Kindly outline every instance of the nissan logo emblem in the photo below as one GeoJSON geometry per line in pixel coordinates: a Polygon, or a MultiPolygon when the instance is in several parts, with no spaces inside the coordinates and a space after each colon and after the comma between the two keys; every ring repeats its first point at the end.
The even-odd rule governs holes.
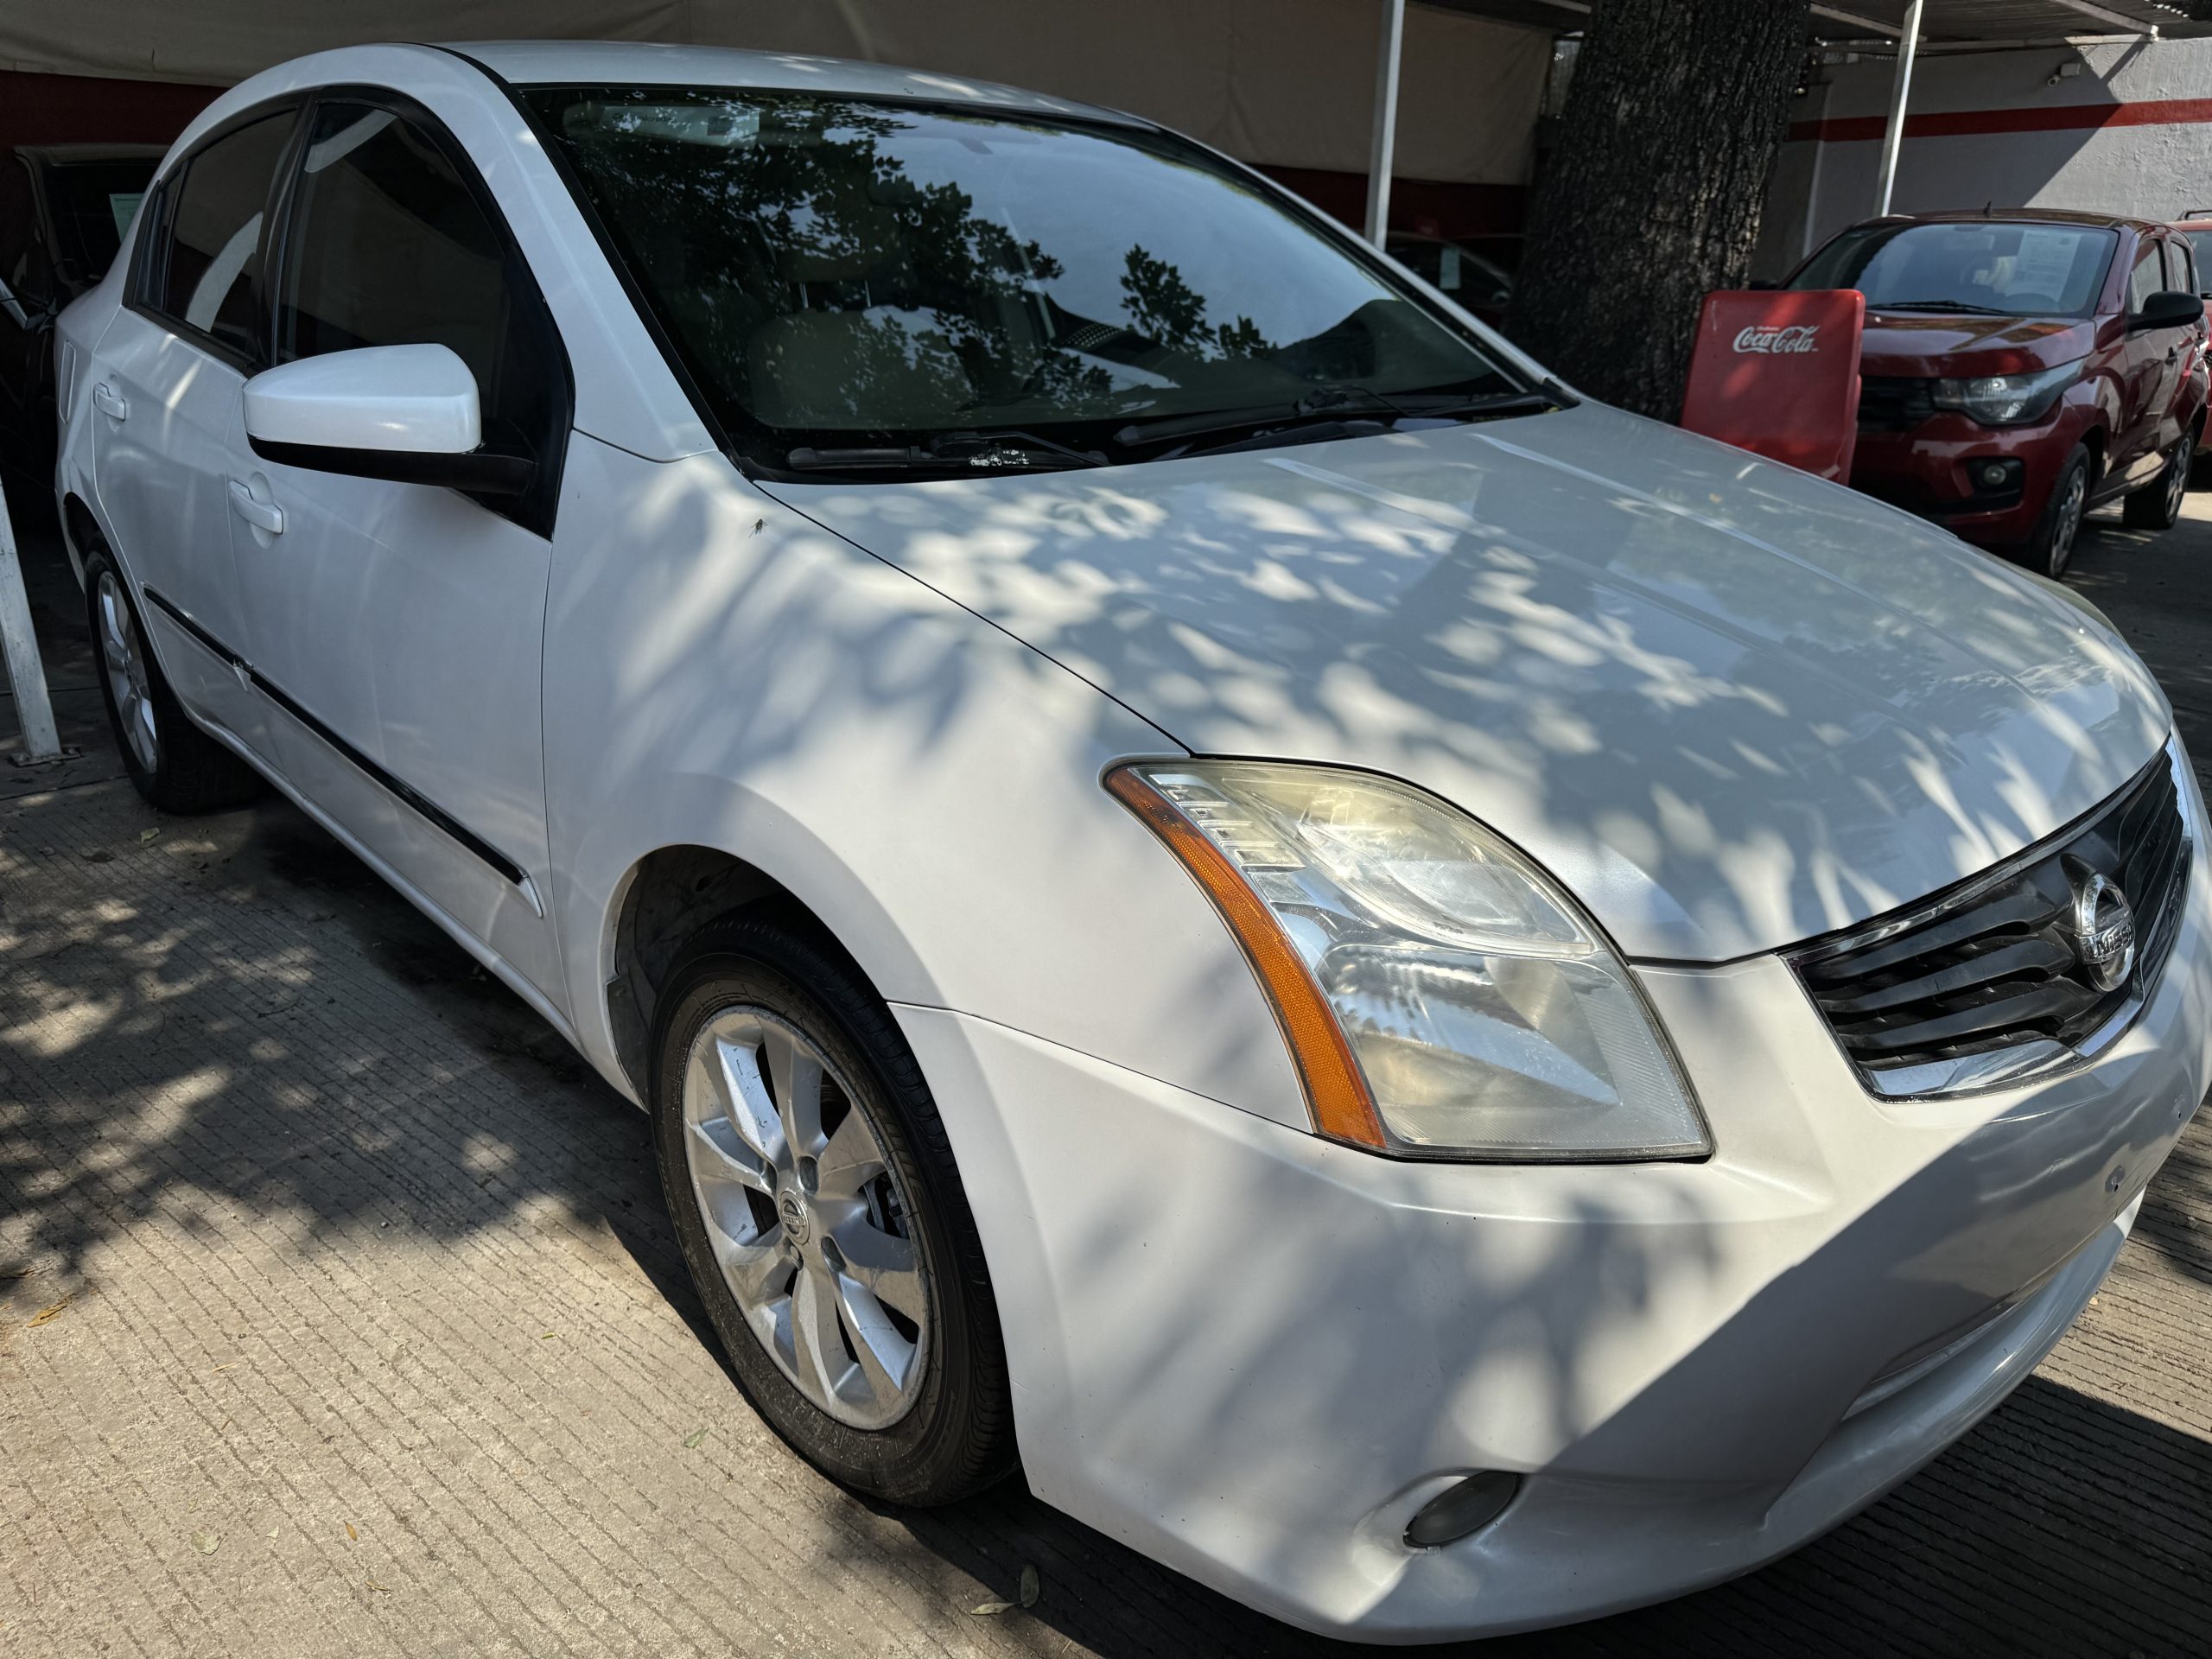
{"type": "Polygon", "coordinates": [[[2136,938],[2132,906],[2122,891],[2101,874],[2091,874],[2075,885],[2072,912],[2072,928],[2075,953],[2089,982],[2099,991],[2113,991],[2126,980],[2134,964],[2136,938]]]}
{"type": "Polygon", "coordinates": [[[804,1203],[797,1192],[786,1189],[777,1200],[778,1211],[788,1242],[795,1246],[804,1244],[807,1240],[810,1230],[810,1218],[804,1203]]]}

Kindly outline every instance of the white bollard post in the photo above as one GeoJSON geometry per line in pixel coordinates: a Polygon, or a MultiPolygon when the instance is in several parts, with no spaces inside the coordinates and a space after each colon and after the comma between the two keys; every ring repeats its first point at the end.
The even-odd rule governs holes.
{"type": "Polygon", "coordinates": [[[4,497],[0,493],[0,655],[4,655],[25,752],[14,759],[16,765],[34,765],[60,758],[61,753],[11,524],[4,497]]]}

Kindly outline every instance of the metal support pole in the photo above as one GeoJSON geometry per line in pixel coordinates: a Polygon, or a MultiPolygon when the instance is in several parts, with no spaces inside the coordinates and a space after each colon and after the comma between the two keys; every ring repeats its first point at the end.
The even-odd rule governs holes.
{"type": "Polygon", "coordinates": [[[34,764],[58,758],[61,753],[4,495],[0,493],[0,654],[4,656],[24,746],[20,763],[34,764]]]}
{"type": "Polygon", "coordinates": [[[1904,135],[1910,89],[1921,24],[1923,0],[1910,0],[1904,15],[1894,72],[1891,105],[1885,133],[1879,167],[1877,213],[1884,216],[1890,213],[1897,165],[1904,135]]]}
{"type": "Polygon", "coordinates": [[[1374,129],[1370,155],[1365,233],[1371,245],[1382,246],[1387,232],[1406,0],[1384,0],[1384,12],[1377,67],[1374,129]]]}

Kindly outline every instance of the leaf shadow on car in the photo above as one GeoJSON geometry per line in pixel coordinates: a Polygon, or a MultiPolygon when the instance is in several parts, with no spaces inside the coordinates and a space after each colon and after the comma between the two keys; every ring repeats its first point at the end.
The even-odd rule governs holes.
{"type": "MultiPolygon", "coordinates": [[[[119,1233],[174,1205],[221,1206],[297,1224],[312,1240],[390,1224],[449,1242],[528,1224],[534,1241],[635,1265],[714,1353],[660,1211],[643,1120],[463,953],[289,808],[277,804],[135,841],[144,815],[118,795],[115,809],[53,803],[16,808],[0,838],[8,879],[0,1047],[10,1083],[0,1121],[0,1255],[66,1286],[86,1275],[119,1233]],[[377,983],[337,1027],[318,976],[366,961],[377,983]],[[67,836],[45,853],[47,823],[99,827],[122,850],[94,866],[67,836]],[[443,1028],[434,1054],[408,1038],[428,1022],[443,1028]],[[229,1065],[210,1074],[207,1038],[229,1065]],[[442,1071],[457,1046],[467,1071],[442,1071]]],[[[2149,1649],[2181,1630],[2203,1640],[2206,1609],[2187,1587],[2204,1526],[2186,1497],[2209,1484],[2203,1440],[2067,1384],[2037,1378],[1986,1425],[1866,1517],[1747,1581],[1647,1612],[1482,1652],[1605,1650],[1626,1643],[1856,1651],[1981,1646],[2001,1630],[2008,1649],[2065,1651],[2122,1638],[2149,1649]],[[2164,1478],[2177,1497],[2145,1503],[2141,1487],[2164,1478]]],[[[995,1584],[1018,1561],[1040,1565],[1044,1593],[987,1638],[1003,1651],[1071,1642],[1103,1653],[1321,1651],[1324,1647],[1231,1604],[1049,1509],[1013,1483],[947,1512],[861,1516],[798,1547],[820,1562],[931,1576],[935,1563],[995,1584]]],[[[1648,1314],[1658,1295],[1711,1280],[1722,1263],[1707,1218],[1679,1213],[1666,1250],[1582,1245],[1544,1263],[1516,1291],[1517,1344],[1563,1437],[1697,1438],[1730,1431],[1698,1409],[1700,1369],[1758,1363],[1716,1346],[1599,1419],[1580,1394],[1600,1328],[1648,1314]]],[[[1618,669],[1631,695],[1699,700],[1717,695],[1647,643],[1529,605],[1510,546],[1484,557],[1485,618],[1471,634],[1456,613],[1435,641],[1483,692],[1486,633],[1530,641],[1562,670],[1618,669]]],[[[861,674],[819,686],[821,698],[899,707],[925,758],[972,693],[952,633],[928,628],[849,641],[861,674]]],[[[1357,1481],[1358,1439],[1242,1420],[1236,1377],[1178,1365],[1184,1332],[1158,1330],[1125,1357],[1130,1375],[1176,1390],[1185,1433],[1263,1444],[1287,1427],[1315,1451],[1310,1479],[1357,1481]]],[[[1256,670],[1241,677],[1135,607],[1101,603],[1039,647],[1080,665],[1087,628],[1138,627],[1217,697],[1289,696],[1314,720],[1337,719],[1325,690],[1256,670]]],[[[1281,531],[1266,557],[1299,582],[1251,566],[1254,582],[1292,595],[1271,626],[1296,626],[1298,606],[1337,603],[1298,569],[1300,541],[1421,561],[1417,530],[1348,499],[1338,518],[1281,531]]],[[[1242,1367],[1312,1365],[1319,1398],[1362,1360],[1325,1339],[1329,1311],[1382,1293],[1449,1296],[1434,1280],[1409,1290],[1338,1280],[1272,1289],[1303,1299],[1315,1324],[1280,1352],[1259,1324],[1242,1367]]],[[[1452,734],[1483,753],[1582,759],[1584,737],[1538,684],[1481,698],[1497,724],[1452,734]]],[[[1154,1211],[1167,1228],[1204,1197],[1172,1180],[1109,1196],[1071,1259],[1104,1295],[1131,1217],[1154,1211]]],[[[760,626],[836,632],[836,595],[818,589],[797,609],[759,574],[719,593],[702,626],[745,610],[760,626]]],[[[1233,1317],[1237,1269],[1266,1274],[1266,1239],[1243,1238],[1204,1254],[1233,1317]]],[[[1851,1286],[1823,1280],[1819,1252],[1765,1294],[1821,1300],[1849,1323],[1851,1286]]],[[[1730,855],[1669,822],[1656,804],[1646,830],[1681,859],[1730,855]]],[[[1852,1226],[1878,1232],[1916,1208],[1904,1187],[1852,1226]]],[[[1092,522],[1130,536],[1142,525],[1105,503],[1092,522]]],[[[798,741],[802,709],[781,711],[770,745],[798,741]]],[[[2177,1165],[2200,1205],[2202,1164],[2177,1165]]],[[[756,1425],[745,1455],[779,1457],[756,1425]]],[[[1402,666],[1358,660],[1347,666],[1388,677],[1402,666]]],[[[1180,988],[1202,1009],[1223,987],[1180,988]]],[[[1294,1569],[1300,1541],[1268,1541],[1294,1569]]],[[[694,1576],[685,1592],[709,1603],[712,1581],[694,1576]]]]}

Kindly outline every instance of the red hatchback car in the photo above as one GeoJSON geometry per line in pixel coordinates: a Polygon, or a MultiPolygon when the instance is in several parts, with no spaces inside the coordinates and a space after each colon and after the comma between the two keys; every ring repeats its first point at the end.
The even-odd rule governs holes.
{"type": "Polygon", "coordinates": [[[2206,318],[2189,240],[2162,225],[2084,213],[2023,211],[1885,217],[1847,229],[1808,259],[1786,283],[1793,289],[1857,288],[1866,299],[1854,486],[1942,524],[1961,537],[2055,577],[2066,568],[2085,512],[2119,497],[2130,526],[2164,530],[2178,518],[2207,403],[2206,318]]]}

